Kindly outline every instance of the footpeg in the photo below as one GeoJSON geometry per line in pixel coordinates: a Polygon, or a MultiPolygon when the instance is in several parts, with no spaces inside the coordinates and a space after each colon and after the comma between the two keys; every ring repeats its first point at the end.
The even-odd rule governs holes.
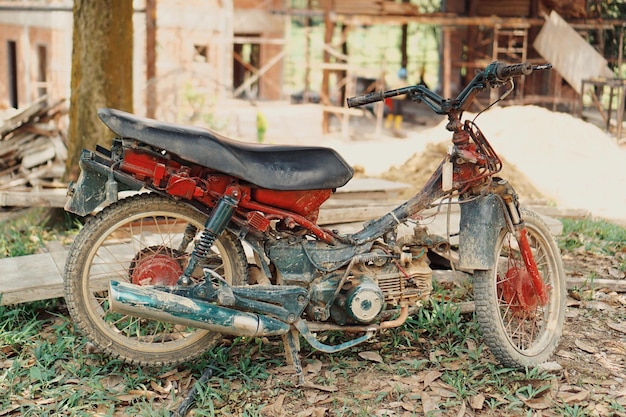
{"type": "Polygon", "coordinates": [[[227,306],[234,306],[236,301],[236,300],[231,287],[226,285],[221,285],[217,290],[217,295],[218,305],[227,306]]]}

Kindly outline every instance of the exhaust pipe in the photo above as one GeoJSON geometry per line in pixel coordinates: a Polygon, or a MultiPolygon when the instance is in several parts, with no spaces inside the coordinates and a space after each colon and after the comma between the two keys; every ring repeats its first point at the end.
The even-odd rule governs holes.
{"type": "Polygon", "coordinates": [[[285,334],[291,329],[289,325],[276,319],[263,315],[239,311],[223,307],[200,300],[196,300],[138,285],[114,281],[109,282],[109,293],[110,307],[112,311],[133,316],[213,331],[230,335],[255,337],[260,336],[272,336],[285,334]]]}

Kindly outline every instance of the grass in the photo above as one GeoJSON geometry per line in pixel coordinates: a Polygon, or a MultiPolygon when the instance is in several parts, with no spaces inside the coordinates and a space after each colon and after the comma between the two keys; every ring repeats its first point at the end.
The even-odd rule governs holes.
{"type": "MultiPolygon", "coordinates": [[[[314,351],[303,341],[301,356],[309,381],[329,389],[315,390],[298,387],[284,360],[283,346],[279,338],[228,338],[222,345],[206,354],[203,361],[184,364],[175,369],[163,368],[158,369],[129,366],[94,351],[93,346],[74,330],[62,299],[55,299],[12,306],[0,306],[0,401],[0,416],[169,416],[209,363],[214,373],[205,386],[199,386],[193,416],[251,416],[274,415],[272,406],[290,416],[307,409],[312,416],[316,409],[326,409],[331,416],[422,415],[423,408],[432,397],[441,415],[456,414],[461,408],[474,406],[483,415],[532,415],[533,407],[545,406],[557,415],[578,416],[592,415],[584,405],[561,403],[551,395],[555,376],[536,369],[516,370],[499,367],[483,343],[473,316],[461,314],[450,301],[468,294],[439,287],[430,304],[400,327],[382,332],[371,341],[350,350],[331,355],[314,351]],[[363,360],[358,352],[372,351],[380,355],[382,362],[363,360]]],[[[620,253],[625,247],[626,229],[603,222],[564,220],[564,232],[558,241],[563,251],[580,250],[605,254],[620,253]]],[[[63,237],[59,230],[36,227],[40,214],[30,214],[28,218],[2,224],[2,251],[6,254],[26,254],[38,251],[47,239],[63,237]]],[[[619,415],[623,414],[623,405],[614,401],[610,406],[619,415]]],[[[342,340],[343,334],[334,333],[328,339],[342,340]]]]}
{"type": "Polygon", "coordinates": [[[563,227],[563,236],[560,240],[561,248],[567,250],[574,250],[580,247],[584,247],[587,251],[598,251],[598,252],[612,255],[626,248],[626,229],[622,227],[603,220],[598,220],[584,219],[580,220],[570,219],[562,219],[563,227]]]}

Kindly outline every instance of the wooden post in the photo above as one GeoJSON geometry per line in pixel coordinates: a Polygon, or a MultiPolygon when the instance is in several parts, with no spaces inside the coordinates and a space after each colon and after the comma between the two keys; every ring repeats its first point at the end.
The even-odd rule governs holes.
{"type": "MultiPolygon", "coordinates": [[[[400,66],[407,69],[408,63],[408,53],[407,49],[408,39],[408,23],[403,23],[401,26],[401,39],[400,46],[401,58],[401,62],[400,66]]],[[[410,0],[402,0],[402,3],[410,3],[410,0]]]]}
{"type": "MultiPolygon", "coordinates": [[[[323,71],[322,84],[320,94],[321,101],[324,106],[331,106],[330,97],[330,70],[324,67],[323,71]]],[[[324,15],[325,19],[325,32],[324,41],[325,45],[330,46],[332,42],[335,24],[330,18],[332,3],[327,3],[324,15]]],[[[325,134],[330,131],[330,115],[328,111],[323,111],[322,120],[322,132],[325,134]]],[[[323,59],[324,64],[330,64],[330,54],[328,51],[329,48],[324,48],[323,59]]]]}
{"type": "Polygon", "coordinates": [[[312,19],[310,14],[311,12],[311,4],[312,0],[307,0],[306,11],[307,13],[305,29],[305,48],[304,52],[305,56],[305,63],[304,84],[303,99],[303,103],[307,103],[309,101],[310,89],[310,81],[311,67],[310,63],[311,39],[311,31],[312,19]]]}
{"type": "Polygon", "coordinates": [[[444,98],[448,98],[451,97],[451,72],[452,67],[451,52],[451,28],[446,27],[442,27],[443,44],[442,49],[443,49],[442,54],[443,55],[442,62],[443,71],[442,78],[442,93],[444,98]]]}
{"type": "Polygon", "coordinates": [[[156,0],[146,0],[146,86],[146,117],[151,118],[155,118],[157,104],[156,93],[156,0]]]}

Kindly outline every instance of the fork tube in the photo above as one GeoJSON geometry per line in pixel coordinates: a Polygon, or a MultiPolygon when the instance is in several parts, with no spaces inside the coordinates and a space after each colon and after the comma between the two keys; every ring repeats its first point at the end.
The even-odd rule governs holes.
{"type": "Polygon", "coordinates": [[[517,231],[517,236],[516,236],[520,250],[521,255],[524,261],[525,266],[531,278],[533,286],[542,305],[546,304],[548,300],[546,290],[546,286],[541,278],[528,241],[527,232],[526,228],[524,227],[517,231]]]}
{"type": "Polygon", "coordinates": [[[352,235],[355,244],[362,244],[374,240],[397,227],[397,225],[404,223],[408,218],[430,206],[437,199],[447,194],[441,188],[442,169],[445,159],[444,159],[427,182],[422,190],[410,199],[390,212],[377,219],[367,223],[362,230],[352,235]]]}
{"type": "Polygon", "coordinates": [[[525,267],[531,278],[532,284],[543,306],[548,302],[546,286],[540,276],[527,236],[527,231],[519,210],[517,194],[508,181],[500,179],[498,182],[492,182],[496,194],[500,195],[505,204],[506,208],[505,212],[507,213],[513,228],[512,233],[515,233],[515,237],[518,243],[520,251],[525,267]]]}

